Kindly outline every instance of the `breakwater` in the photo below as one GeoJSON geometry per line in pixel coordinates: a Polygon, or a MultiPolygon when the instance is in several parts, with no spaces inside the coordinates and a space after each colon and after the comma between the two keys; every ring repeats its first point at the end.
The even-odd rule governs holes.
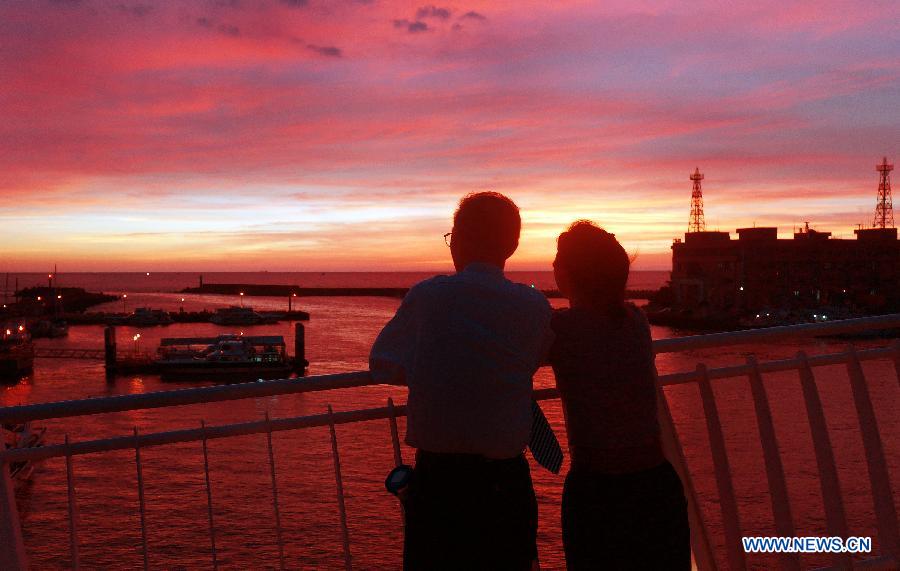
{"type": "MultiPolygon", "coordinates": [[[[77,314],[64,314],[63,318],[70,324],[133,325],[137,326],[156,325],[152,323],[137,323],[129,322],[130,314],[98,312],[77,314]]],[[[209,311],[189,312],[173,312],[165,312],[171,319],[171,323],[202,323],[211,322],[211,318],[217,314],[209,311]]],[[[297,310],[279,312],[261,312],[260,314],[267,322],[284,321],[307,321],[311,318],[308,312],[297,310]]]]}
{"type": "MultiPolygon", "coordinates": [[[[233,284],[218,283],[214,284],[204,284],[198,287],[191,287],[183,289],[180,293],[189,294],[203,294],[261,296],[309,297],[313,296],[332,297],[347,297],[351,296],[366,297],[387,297],[400,298],[404,297],[409,288],[401,287],[302,287],[294,285],[254,284],[233,284]]],[[[649,299],[657,290],[626,290],[627,299],[649,299]]],[[[562,298],[560,292],[555,289],[541,289],[542,293],[549,298],[562,298]]]]}

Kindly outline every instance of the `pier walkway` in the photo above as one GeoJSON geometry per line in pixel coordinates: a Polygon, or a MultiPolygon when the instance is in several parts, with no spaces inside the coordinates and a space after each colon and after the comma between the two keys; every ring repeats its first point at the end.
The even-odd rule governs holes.
{"type": "MultiPolygon", "coordinates": [[[[749,382],[748,401],[752,401],[764,459],[764,473],[776,536],[798,536],[787,490],[786,478],[766,388],[763,384],[764,375],[789,370],[798,374],[805,410],[797,413],[805,416],[813,443],[816,471],[824,504],[827,536],[846,538],[850,536],[827,420],[814,370],[824,366],[843,365],[850,388],[860,439],[864,448],[867,479],[872,500],[872,527],[877,530],[872,553],[852,558],[846,553],[831,553],[828,569],[897,569],[900,565],[900,529],[886,456],[897,451],[886,450],[861,362],[875,360],[889,362],[900,384],[900,340],[877,347],[860,349],[848,346],[844,351],[810,356],[800,352],[793,358],[760,362],[753,356],[732,365],[712,369],[699,362],[695,369],[660,376],[660,417],[667,454],[682,477],[689,505],[693,552],[697,568],[744,570],[754,566],[752,555],[745,554],[740,537],[755,533],[742,527],[720,413],[712,386],[723,379],[742,378],[749,382]],[[699,391],[711,456],[724,538],[722,553],[713,551],[708,522],[703,517],[663,387],[693,383],[699,391]]],[[[281,568],[286,568],[271,433],[329,426],[331,439],[334,477],[345,569],[353,568],[353,543],[348,530],[340,452],[335,425],[379,421],[388,421],[395,461],[401,462],[401,449],[396,420],[405,414],[405,407],[388,399],[385,406],[341,412],[284,418],[271,418],[214,426],[142,434],[134,433],[106,439],[68,442],[30,449],[12,449],[0,453],[0,570],[28,569],[13,484],[7,466],[15,462],[65,458],[67,471],[71,566],[79,567],[79,534],[88,532],[79,528],[71,458],[115,450],[133,450],[136,465],[144,568],[151,567],[144,518],[145,505],[140,450],[182,442],[202,442],[205,460],[207,440],[268,433],[269,464],[260,468],[271,472],[271,512],[281,568]]],[[[368,372],[358,372],[308,377],[302,381],[279,380],[0,408],[0,423],[12,423],[297,393],[372,385],[368,372]]],[[[656,354],[728,347],[747,342],[771,343],[808,336],[840,334],[900,327],[900,314],[888,316],[667,339],[653,341],[656,354]]],[[[210,557],[213,568],[217,567],[212,497],[208,494],[210,557]]],[[[800,555],[787,555],[780,559],[783,569],[807,569],[800,555]]],[[[538,400],[559,398],[555,388],[534,391],[538,400]]],[[[209,493],[209,465],[203,463],[209,493]]]]}

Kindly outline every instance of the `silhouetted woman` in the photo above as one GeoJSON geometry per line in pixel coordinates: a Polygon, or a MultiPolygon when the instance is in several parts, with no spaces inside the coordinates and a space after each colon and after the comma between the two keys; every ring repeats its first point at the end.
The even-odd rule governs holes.
{"type": "Polygon", "coordinates": [[[656,372],[649,325],[641,311],[623,299],[631,260],[614,236],[588,221],[577,221],[559,236],[554,271],[559,291],[570,300],[570,308],[556,312],[552,323],[556,336],[550,357],[564,408],[572,466],[565,482],[562,504],[562,530],[568,569],[632,569],[677,570],[690,568],[690,546],[686,502],[678,475],[663,455],[657,416],[656,372]]]}

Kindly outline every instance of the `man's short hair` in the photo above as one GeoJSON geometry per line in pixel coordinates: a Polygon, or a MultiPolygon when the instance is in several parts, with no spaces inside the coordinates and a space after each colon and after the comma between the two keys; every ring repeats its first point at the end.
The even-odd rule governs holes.
{"type": "Polygon", "coordinates": [[[521,228],[521,220],[518,207],[512,200],[502,194],[490,190],[467,194],[460,202],[454,214],[454,238],[465,241],[471,253],[484,256],[490,259],[505,259],[512,255],[517,247],[521,228]]]}

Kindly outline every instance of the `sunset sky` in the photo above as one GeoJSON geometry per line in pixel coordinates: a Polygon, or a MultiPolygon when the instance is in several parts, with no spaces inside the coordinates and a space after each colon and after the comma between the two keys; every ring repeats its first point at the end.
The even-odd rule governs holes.
{"type": "Polygon", "coordinates": [[[576,218],[590,218],[611,230],[637,258],[636,269],[669,269],[671,241],[687,229],[691,186],[688,176],[698,165],[703,173],[708,228],[726,230],[753,225],[777,225],[784,236],[802,222],[849,238],[858,223],[872,225],[877,185],[875,165],[884,156],[897,163],[900,134],[900,16],[896,1],[744,2],[498,2],[428,3],[351,0],[110,2],[10,0],[0,6],[0,271],[43,271],[58,262],[61,271],[267,270],[426,270],[447,268],[449,253],[443,241],[456,201],[470,190],[493,189],[510,195],[523,209],[523,236],[511,269],[548,269],[558,233],[576,218]]]}

